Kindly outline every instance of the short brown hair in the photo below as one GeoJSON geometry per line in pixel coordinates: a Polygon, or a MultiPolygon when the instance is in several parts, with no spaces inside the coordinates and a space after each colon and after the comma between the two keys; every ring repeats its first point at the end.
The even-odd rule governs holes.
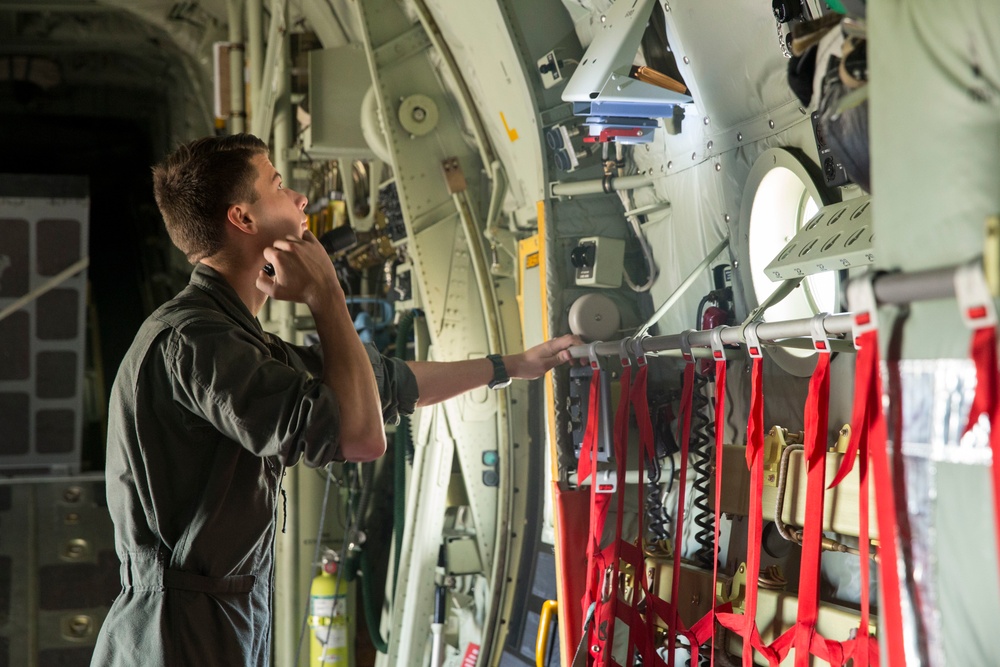
{"type": "Polygon", "coordinates": [[[253,203],[259,198],[254,186],[258,171],[251,161],[256,155],[269,153],[267,145],[257,137],[249,134],[238,134],[227,136],[202,138],[180,146],[161,163],[153,167],[154,194],[171,240],[187,257],[192,264],[221,251],[224,241],[224,222],[229,206],[238,202],[253,203]]]}

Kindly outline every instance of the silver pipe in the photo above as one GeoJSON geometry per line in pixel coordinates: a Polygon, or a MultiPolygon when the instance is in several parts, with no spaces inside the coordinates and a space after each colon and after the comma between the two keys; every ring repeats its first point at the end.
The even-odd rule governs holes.
{"type": "Polygon", "coordinates": [[[247,55],[249,63],[249,75],[251,100],[256,99],[261,93],[261,86],[263,66],[263,0],[247,0],[247,24],[246,31],[247,55]]]}
{"type": "Polygon", "coordinates": [[[555,182],[550,185],[551,195],[555,197],[608,193],[620,190],[633,189],[650,185],[655,181],[651,175],[635,175],[622,177],[606,176],[605,178],[582,181],[555,182]]]}
{"type": "MultiPolygon", "coordinates": [[[[770,323],[764,322],[759,325],[757,332],[761,341],[779,342],[785,339],[809,336],[811,332],[811,318],[770,323]]],[[[640,342],[643,352],[660,352],[668,350],[681,350],[683,334],[672,334],[661,336],[647,337],[640,342]]],[[[828,334],[835,335],[851,333],[853,314],[845,313],[836,315],[828,315],[824,320],[824,328],[828,334]]],[[[723,344],[745,344],[741,326],[719,326],[723,344]]],[[[711,345],[712,330],[690,331],[688,341],[692,347],[707,347],[711,345]]],[[[620,341],[598,343],[594,348],[598,356],[614,356],[620,353],[620,341]]],[[[587,358],[589,354],[589,345],[570,347],[571,356],[575,358],[587,358]]]]}
{"type": "MultiPolygon", "coordinates": [[[[907,273],[886,274],[875,279],[873,287],[879,305],[896,305],[954,297],[954,276],[958,266],[907,273]]],[[[785,339],[808,337],[811,333],[811,318],[779,322],[762,322],[756,330],[761,341],[779,342],[785,339]]],[[[681,349],[682,333],[644,338],[641,342],[641,349],[645,352],[681,349]]],[[[826,333],[834,335],[847,334],[852,331],[852,312],[826,316],[823,322],[826,333]]],[[[720,327],[722,340],[726,344],[745,344],[742,326],[720,327]]],[[[711,330],[689,332],[688,342],[693,347],[705,347],[711,345],[711,330]]],[[[595,352],[600,356],[614,356],[619,354],[620,341],[600,342],[595,347],[595,352]]],[[[590,345],[570,347],[570,355],[575,358],[588,358],[590,350],[590,345]]]]}
{"type": "Polygon", "coordinates": [[[243,0],[227,0],[228,20],[230,87],[230,108],[228,129],[230,134],[244,133],[246,125],[244,75],[244,49],[243,10],[243,0]]]}
{"type": "Polygon", "coordinates": [[[925,301],[955,297],[954,282],[954,276],[958,266],[949,267],[908,273],[895,273],[883,275],[875,280],[874,287],[876,299],[881,305],[896,304],[904,304],[916,301],[925,301]]]}
{"type": "Polygon", "coordinates": [[[649,329],[658,322],[669,309],[673,307],[676,303],[699,277],[702,273],[729,245],[728,237],[722,241],[699,263],[670,295],[647,322],[641,326],[636,335],[640,337],[646,334],[649,329]]]}
{"type": "Polygon", "coordinates": [[[26,476],[4,477],[0,478],[0,486],[11,486],[25,484],[78,484],[92,482],[101,482],[105,481],[105,473],[102,471],[75,475],[45,476],[26,476]]]}

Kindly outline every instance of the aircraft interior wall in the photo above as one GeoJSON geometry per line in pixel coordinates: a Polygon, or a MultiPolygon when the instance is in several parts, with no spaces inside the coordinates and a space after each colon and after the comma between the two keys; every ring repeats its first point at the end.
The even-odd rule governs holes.
{"type": "MultiPolygon", "coordinates": [[[[724,327],[739,334],[727,351],[718,583],[713,591],[716,385],[707,344],[698,351],[683,527],[677,525],[686,362],[674,341],[647,354],[653,453],[644,460],[644,506],[637,503],[641,417],[627,424],[628,458],[616,460],[610,426],[624,397],[617,353],[601,356],[606,456],[596,465],[608,483],[623,468],[598,544],[615,544],[618,496],[624,497],[621,538],[638,542],[653,590],[643,594],[646,619],[655,596],[670,599],[673,549],[684,559],[677,608],[687,625],[726,600],[745,611],[751,481],[745,462],[753,397],[745,324],[853,312],[847,286],[870,275],[900,275],[975,263],[993,280],[1000,272],[985,221],[1000,213],[1000,68],[997,6],[973,0],[774,1],[805,18],[777,22],[770,3],[709,0],[204,0],[193,2],[90,0],[32,3],[0,0],[0,180],[12,174],[83,175],[89,179],[88,308],[75,340],[86,353],[77,463],[49,468],[4,458],[27,450],[0,433],[0,665],[88,664],[96,633],[118,586],[101,479],[107,396],[118,364],[143,317],[185,284],[189,266],[167,240],[152,198],[149,167],[177,144],[206,134],[258,129],[289,184],[310,196],[310,225],[322,236],[350,293],[358,330],[390,353],[422,360],[456,360],[521,350],[532,342],[572,331],[607,345],[646,331],[638,346],[688,331],[724,327]],[[777,257],[825,206],[855,202],[849,209],[872,220],[858,235],[870,256],[829,253],[840,270],[814,272],[781,303],[760,314],[764,265],[792,271],[777,257]],[[862,97],[841,98],[841,115],[868,123],[853,135],[863,155],[836,156],[856,178],[844,181],[816,136],[831,94],[823,76],[854,38],[868,46],[862,97]],[[591,120],[566,97],[590,61],[624,57],[589,100],[627,100],[623,118],[591,120]],[[817,41],[815,74],[790,82],[790,31],[804,29],[807,16],[840,23],[817,41]],[[219,81],[212,45],[237,39],[245,42],[245,114],[219,81]],[[622,250],[610,285],[579,278],[581,238],[622,250]],[[678,81],[681,91],[643,88],[643,103],[628,97],[643,80],[627,66],[647,66],[678,81]],[[750,240],[781,208],[783,229],[764,253],[750,240]],[[761,204],[770,167],[797,180],[761,204]],[[627,2],[649,13],[631,33],[627,2]]],[[[578,347],[576,364],[500,392],[477,390],[387,428],[391,452],[376,465],[288,469],[288,528],[278,536],[273,630],[275,667],[319,665],[309,648],[322,623],[307,614],[320,557],[348,562],[346,666],[517,667],[524,665],[686,664],[661,612],[642,659],[626,659],[627,624],[613,618],[615,641],[583,627],[587,581],[620,570],[587,561],[592,484],[577,476],[590,411],[587,348],[578,347]]],[[[978,384],[972,341],[952,293],[946,298],[881,305],[877,312],[890,450],[898,439],[897,504],[902,649],[886,621],[880,542],[871,561],[871,630],[879,640],[879,665],[992,665],[1000,647],[993,620],[1000,614],[990,432],[986,422],[964,432],[978,384]]],[[[806,465],[796,453],[787,487],[766,482],[759,583],[770,606],[756,614],[766,644],[796,622],[802,575],[806,465]],[[782,537],[773,503],[788,488],[783,517],[794,537],[782,537]]],[[[857,469],[843,486],[828,493],[822,536],[834,545],[820,560],[821,632],[837,643],[857,636],[862,604],[857,469]]],[[[807,333],[788,344],[765,343],[763,363],[767,474],[779,478],[780,453],[807,434],[815,359],[807,333]]],[[[826,465],[838,466],[856,410],[856,354],[849,329],[831,337],[826,465]]],[[[260,315],[265,329],[302,344],[313,333],[306,309],[271,302],[260,315]]],[[[25,366],[11,355],[38,342],[6,346],[0,315],[0,393],[32,392],[38,371],[11,380],[2,369],[25,366]]],[[[621,607],[638,594],[635,567],[621,561],[621,579],[606,587],[621,607]]],[[[715,661],[740,663],[741,637],[717,625],[715,661]]],[[[10,224],[23,200],[0,188],[0,225],[10,224]]],[[[5,248],[0,244],[0,312],[18,296],[3,291],[5,248]]],[[[871,529],[876,540],[882,523],[872,502],[871,529]]]]}

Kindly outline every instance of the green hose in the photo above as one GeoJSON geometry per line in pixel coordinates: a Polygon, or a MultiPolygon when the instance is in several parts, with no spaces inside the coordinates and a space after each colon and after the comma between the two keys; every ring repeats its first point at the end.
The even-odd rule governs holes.
{"type": "Polygon", "coordinates": [[[388,642],[381,637],[379,629],[379,620],[374,603],[373,578],[371,571],[370,558],[367,551],[363,551],[360,559],[362,595],[365,618],[371,640],[377,651],[386,654],[388,649],[388,642]]]}
{"type": "MultiPolygon", "coordinates": [[[[412,459],[409,417],[403,415],[397,427],[394,440],[395,452],[393,475],[394,488],[393,511],[393,533],[395,537],[395,547],[392,589],[394,598],[395,596],[402,551],[402,538],[405,527],[405,484],[406,462],[412,459]]],[[[360,555],[361,584],[362,588],[361,592],[366,623],[372,643],[377,650],[384,654],[388,652],[388,643],[380,634],[373,585],[372,568],[368,551],[364,549],[360,555]]],[[[407,343],[412,330],[414,321],[419,311],[412,310],[406,313],[400,320],[397,330],[395,358],[406,360],[407,343]]],[[[365,488],[370,490],[371,484],[367,483],[365,488]]]]}

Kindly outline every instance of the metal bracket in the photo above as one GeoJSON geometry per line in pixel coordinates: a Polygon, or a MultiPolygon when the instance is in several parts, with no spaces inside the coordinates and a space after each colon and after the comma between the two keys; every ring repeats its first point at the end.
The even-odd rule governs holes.
{"type": "Polygon", "coordinates": [[[693,363],[694,359],[691,349],[689,338],[693,330],[686,330],[680,334],[681,338],[680,345],[683,359],[688,363],[693,363]]]}
{"type": "Polygon", "coordinates": [[[859,338],[862,334],[877,330],[878,326],[878,317],[877,302],[874,290],[874,273],[869,273],[850,282],[847,289],[848,303],[854,315],[852,322],[852,332],[855,348],[859,338]]]}
{"type": "Polygon", "coordinates": [[[447,188],[450,194],[455,194],[465,192],[467,188],[467,183],[457,157],[450,157],[442,160],[442,167],[445,178],[447,188]]]}
{"type": "Polygon", "coordinates": [[[810,322],[811,336],[813,347],[817,352],[829,354],[831,352],[830,341],[824,325],[825,320],[828,315],[827,313],[819,313],[811,318],[810,322]]]}
{"type": "Polygon", "coordinates": [[[981,265],[978,261],[960,267],[955,271],[954,280],[955,292],[963,320],[969,329],[977,329],[997,326],[997,312],[981,265]]]}
{"type": "Polygon", "coordinates": [[[752,358],[763,358],[762,349],[757,331],[758,327],[762,323],[758,322],[749,322],[744,325],[742,331],[748,354],[752,358]]]}
{"type": "Polygon", "coordinates": [[[722,339],[722,328],[716,328],[712,330],[710,337],[710,342],[713,358],[717,361],[724,361],[726,358],[725,348],[722,339]]]}

